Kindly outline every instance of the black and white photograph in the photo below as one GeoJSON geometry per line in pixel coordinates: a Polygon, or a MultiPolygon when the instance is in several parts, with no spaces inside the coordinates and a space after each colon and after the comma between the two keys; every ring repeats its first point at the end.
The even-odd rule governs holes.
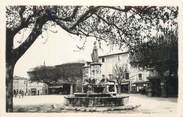
{"type": "Polygon", "coordinates": [[[179,24],[180,9],[179,5],[127,5],[123,4],[115,5],[87,5],[83,4],[79,5],[62,5],[58,4],[42,5],[23,4],[13,5],[4,5],[5,14],[4,26],[5,38],[5,52],[4,61],[5,70],[4,95],[5,99],[4,101],[5,113],[31,113],[46,113],[51,114],[55,113],[59,114],[64,113],[83,113],[107,115],[108,114],[121,116],[128,115],[142,114],[147,116],[156,114],[173,115],[178,113],[179,97],[180,91],[179,87],[180,71],[179,61],[180,48],[178,47],[180,39],[179,24]]]}

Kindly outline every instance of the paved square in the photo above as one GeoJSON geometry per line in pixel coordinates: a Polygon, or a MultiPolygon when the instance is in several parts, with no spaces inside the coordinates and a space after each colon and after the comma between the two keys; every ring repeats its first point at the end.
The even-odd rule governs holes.
{"type": "MultiPolygon", "coordinates": [[[[123,111],[123,113],[135,113],[152,114],[162,114],[169,113],[171,114],[176,113],[177,107],[177,98],[167,98],[153,97],[149,97],[144,95],[136,94],[120,94],[123,95],[128,95],[130,96],[129,101],[129,105],[141,105],[137,109],[129,111],[123,111]]],[[[26,96],[22,98],[14,98],[14,110],[21,107],[22,108],[31,107],[33,108],[29,110],[29,109],[26,111],[33,112],[31,111],[42,112],[50,112],[53,108],[54,109],[58,110],[54,112],[62,112],[62,111],[58,109],[63,108],[64,104],[64,96],[62,95],[42,95],[40,96],[26,96]],[[37,110],[36,111],[34,107],[45,107],[43,108],[37,110]],[[46,111],[49,109],[50,111],[46,111]]]]}

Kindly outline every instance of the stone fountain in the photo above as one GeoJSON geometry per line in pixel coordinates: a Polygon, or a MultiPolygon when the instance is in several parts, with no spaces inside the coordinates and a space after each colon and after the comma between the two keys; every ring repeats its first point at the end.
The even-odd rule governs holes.
{"type": "Polygon", "coordinates": [[[92,59],[92,62],[87,64],[83,67],[83,79],[82,92],[80,93],[75,93],[72,95],[65,96],[66,103],[65,104],[66,106],[75,107],[116,107],[123,106],[128,103],[129,96],[121,96],[117,94],[116,82],[112,80],[110,80],[104,77],[102,77],[101,72],[101,63],[99,63],[97,46],[95,41],[94,44],[93,51],[91,55],[92,59]]]}

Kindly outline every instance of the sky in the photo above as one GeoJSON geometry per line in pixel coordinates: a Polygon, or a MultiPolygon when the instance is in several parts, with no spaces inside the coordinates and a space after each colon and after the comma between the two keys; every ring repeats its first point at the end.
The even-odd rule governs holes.
{"type": "MultiPolygon", "coordinates": [[[[83,50],[79,50],[76,46],[82,46],[85,40],[85,38],[81,39],[79,36],[75,36],[70,34],[58,26],[53,27],[55,28],[50,28],[51,31],[44,31],[42,35],[38,37],[34,43],[32,45],[26,52],[18,61],[15,66],[14,75],[19,76],[25,77],[29,77],[27,73],[29,70],[37,66],[43,65],[44,63],[48,66],[52,66],[64,63],[79,61],[80,60],[91,61],[91,53],[93,48],[93,44],[95,40],[95,38],[88,37],[86,40],[85,46],[83,50]]],[[[30,31],[31,30],[24,30],[20,33],[15,36],[14,43],[14,48],[18,47],[26,38],[30,31]]],[[[111,52],[111,48],[104,43],[102,43],[102,49],[99,49],[99,55],[103,55],[105,54],[121,52],[117,47],[112,49],[114,50],[112,51],[111,52]]]]}

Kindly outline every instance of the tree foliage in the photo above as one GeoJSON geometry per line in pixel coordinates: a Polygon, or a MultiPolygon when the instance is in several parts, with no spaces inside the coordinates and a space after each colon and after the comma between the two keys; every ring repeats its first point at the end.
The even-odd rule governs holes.
{"type": "Polygon", "coordinates": [[[64,64],[56,66],[42,66],[36,67],[29,71],[28,73],[30,77],[30,80],[33,81],[42,81],[48,84],[53,83],[53,84],[57,84],[58,82],[58,84],[62,82],[63,83],[75,83],[73,84],[81,83],[82,79],[82,68],[83,64],[81,63],[71,63],[67,64],[64,64]]]}
{"type": "Polygon", "coordinates": [[[128,6],[122,7],[100,6],[8,6],[6,11],[7,23],[7,38],[9,36],[13,37],[9,40],[7,39],[7,49],[12,49],[12,55],[13,53],[17,59],[25,53],[25,52],[42,32],[49,29],[54,26],[58,25],[69,33],[76,35],[91,36],[95,37],[99,40],[105,40],[111,44],[123,46],[123,45],[130,46],[138,43],[146,39],[152,39],[153,35],[152,36],[152,31],[156,31],[163,32],[161,28],[164,24],[171,25],[175,25],[176,23],[175,19],[176,19],[178,12],[178,7],[166,7],[144,6],[128,6]],[[25,28],[31,28],[32,30],[26,40],[22,42],[20,46],[14,49],[13,49],[13,39],[18,32],[21,33],[21,30],[25,28]]]}
{"type": "Polygon", "coordinates": [[[126,80],[128,76],[127,75],[129,71],[128,72],[127,64],[120,65],[116,64],[114,65],[116,66],[114,66],[112,71],[114,80],[117,82],[117,88],[118,86],[117,90],[118,88],[118,93],[121,93],[121,85],[122,81],[126,80]]]}
{"type": "Polygon", "coordinates": [[[134,46],[130,53],[130,58],[131,64],[132,66],[144,68],[144,69],[153,68],[159,72],[160,73],[162,73],[168,70],[173,73],[176,74],[177,74],[178,64],[178,37],[177,30],[173,31],[172,30],[165,33],[167,34],[163,36],[161,35],[156,37],[156,39],[146,42],[143,43],[139,45],[134,46]]]}
{"type": "MultiPolygon", "coordinates": [[[[130,62],[132,66],[138,67],[146,69],[150,68],[154,68],[156,70],[160,73],[162,73],[168,70],[177,74],[178,60],[178,24],[177,20],[178,12],[178,7],[169,7],[163,8],[161,7],[159,8],[161,12],[158,13],[157,11],[152,14],[150,14],[152,18],[153,19],[146,20],[145,25],[147,26],[144,33],[145,33],[149,34],[145,38],[141,38],[140,43],[134,44],[130,47],[130,62]],[[157,16],[154,18],[152,17],[157,16]],[[164,15],[159,15],[162,14],[164,15]]],[[[145,35],[142,32],[141,35],[145,35]]]]}

